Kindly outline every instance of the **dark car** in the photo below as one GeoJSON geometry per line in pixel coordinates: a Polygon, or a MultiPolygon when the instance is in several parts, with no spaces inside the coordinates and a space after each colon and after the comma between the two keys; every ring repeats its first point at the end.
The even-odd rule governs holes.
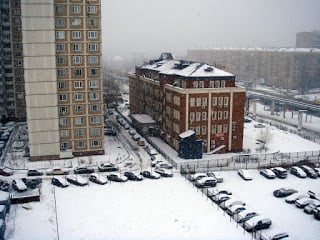
{"type": "Polygon", "coordinates": [[[316,179],[318,174],[317,174],[315,170],[310,167],[306,165],[303,165],[299,167],[306,173],[309,178],[311,178],[316,179]]]}
{"type": "Polygon", "coordinates": [[[13,173],[10,169],[6,168],[0,168],[0,175],[5,176],[11,176],[13,173]]]}
{"type": "Polygon", "coordinates": [[[290,169],[290,173],[300,178],[306,178],[307,174],[299,167],[295,166],[290,169]]]}
{"type": "Polygon", "coordinates": [[[288,173],[287,170],[281,167],[277,167],[270,169],[275,173],[276,177],[283,179],[287,177],[288,173]]]}
{"type": "Polygon", "coordinates": [[[262,218],[258,216],[257,216],[250,219],[245,222],[244,227],[248,232],[257,231],[264,229],[266,229],[270,227],[272,223],[272,221],[268,218],[262,218]]]}
{"type": "Polygon", "coordinates": [[[153,171],[159,174],[164,177],[173,177],[173,175],[172,171],[169,170],[165,168],[160,168],[158,167],[153,171]]]}
{"type": "Polygon", "coordinates": [[[314,212],[314,218],[318,220],[320,220],[320,207],[319,207],[315,209],[314,212]]]}
{"type": "Polygon", "coordinates": [[[43,174],[44,173],[40,171],[35,169],[30,169],[32,170],[28,170],[27,175],[28,176],[42,176],[43,174]]]}
{"type": "Polygon", "coordinates": [[[139,174],[137,174],[131,171],[127,171],[125,172],[124,173],[124,177],[125,175],[128,179],[129,180],[135,181],[139,181],[143,180],[143,177],[139,174]]]}
{"type": "Polygon", "coordinates": [[[266,178],[269,179],[273,179],[277,176],[276,175],[272,170],[268,169],[262,169],[261,171],[260,169],[260,174],[266,178]]]}
{"type": "Polygon", "coordinates": [[[149,170],[145,170],[141,172],[141,175],[144,177],[152,179],[158,179],[160,178],[160,174],[154,172],[154,171],[149,170]]]}
{"type": "Polygon", "coordinates": [[[129,179],[127,177],[118,173],[110,173],[107,177],[108,180],[118,182],[125,182],[129,179]]]}
{"type": "Polygon", "coordinates": [[[9,182],[5,181],[7,180],[1,180],[0,178],[0,190],[3,191],[8,192],[10,188],[10,186],[9,182]]]}
{"type": "Polygon", "coordinates": [[[280,188],[276,190],[273,193],[274,196],[279,198],[286,197],[294,193],[297,193],[298,191],[294,189],[286,188],[280,188]]]}
{"type": "Polygon", "coordinates": [[[90,174],[94,172],[94,169],[93,168],[85,167],[78,167],[74,169],[74,173],[77,174],[90,174]]]}
{"type": "Polygon", "coordinates": [[[32,189],[33,189],[37,188],[42,182],[42,179],[40,178],[36,178],[30,179],[26,178],[22,178],[22,180],[25,184],[28,187],[32,189]]]}
{"type": "Polygon", "coordinates": [[[103,172],[110,172],[117,171],[120,169],[116,166],[115,165],[115,164],[109,162],[107,163],[100,163],[98,166],[98,171],[103,172]]]}
{"type": "Polygon", "coordinates": [[[52,178],[51,181],[52,184],[58,187],[64,188],[69,186],[69,185],[65,178],[63,178],[59,176],[56,176],[52,178]]]}

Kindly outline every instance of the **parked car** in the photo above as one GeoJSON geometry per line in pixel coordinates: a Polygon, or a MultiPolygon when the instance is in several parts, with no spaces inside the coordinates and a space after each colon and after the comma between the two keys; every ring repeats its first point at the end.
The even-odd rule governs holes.
{"type": "Polygon", "coordinates": [[[307,175],[300,167],[296,166],[295,166],[290,169],[290,173],[300,178],[306,178],[307,176],[307,175]]]}
{"type": "Polygon", "coordinates": [[[226,194],[220,194],[210,197],[212,201],[213,201],[218,204],[220,204],[225,201],[229,200],[231,197],[230,195],[226,194]]]}
{"type": "Polygon", "coordinates": [[[133,136],[132,134],[132,139],[135,141],[139,141],[141,137],[140,136],[139,134],[134,134],[133,136]]]}
{"type": "Polygon", "coordinates": [[[221,194],[232,195],[232,192],[229,191],[225,189],[220,190],[217,188],[208,188],[207,191],[207,196],[210,197],[217,196],[215,195],[221,194]]]}
{"type": "Polygon", "coordinates": [[[25,178],[20,179],[25,183],[26,186],[32,189],[34,189],[38,187],[42,182],[42,179],[40,178],[33,178],[31,179],[25,178]]]}
{"type": "Polygon", "coordinates": [[[131,135],[135,135],[136,133],[137,132],[133,129],[131,129],[127,132],[131,135]]]}
{"type": "Polygon", "coordinates": [[[248,171],[248,170],[243,169],[239,169],[238,171],[238,175],[244,179],[244,180],[249,181],[247,180],[252,180],[252,178],[249,172],[248,171]]]}
{"type": "Polygon", "coordinates": [[[125,128],[126,130],[130,129],[130,125],[129,124],[125,124],[124,126],[124,130],[125,128]]]}
{"type": "Polygon", "coordinates": [[[265,128],[265,125],[264,125],[260,123],[256,124],[253,126],[256,128],[265,128]]]}
{"type": "Polygon", "coordinates": [[[315,209],[319,207],[320,207],[320,201],[316,202],[311,203],[304,207],[304,212],[308,214],[310,214],[314,213],[315,209]]]}
{"type": "Polygon", "coordinates": [[[102,185],[106,184],[108,182],[107,178],[97,173],[93,173],[89,176],[89,180],[92,182],[102,185]]]}
{"type": "Polygon", "coordinates": [[[88,180],[85,178],[79,175],[68,175],[66,178],[67,181],[72,184],[79,186],[84,186],[88,184],[88,180]]]}
{"type": "Polygon", "coordinates": [[[35,169],[30,169],[29,171],[28,169],[27,176],[42,176],[43,174],[44,173],[40,171],[35,169]]]}
{"type": "Polygon", "coordinates": [[[149,146],[146,146],[145,149],[150,156],[155,155],[157,155],[158,154],[156,150],[153,148],[149,146]]]}
{"type": "Polygon", "coordinates": [[[138,181],[144,180],[143,179],[142,175],[138,174],[137,174],[134,172],[130,171],[126,171],[125,173],[124,171],[124,176],[125,176],[129,179],[127,180],[138,181]]]}
{"type": "Polygon", "coordinates": [[[262,169],[261,171],[260,169],[260,174],[268,179],[273,179],[277,176],[276,175],[271,169],[262,169]]]}
{"type": "Polygon", "coordinates": [[[276,189],[273,193],[274,196],[280,198],[286,197],[294,193],[297,193],[298,191],[294,189],[288,188],[278,188],[280,189],[276,189]]]}
{"type": "Polygon", "coordinates": [[[5,176],[9,176],[13,175],[13,174],[12,170],[11,170],[7,168],[0,168],[0,175],[5,176]]]}
{"type": "Polygon", "coordinates": [[[27,190],[27,188],[26,184],[21,180],[23,179],[16,179],[12,180],[12,188],[19,192],[23,192],[27,190]]]}
{"type": "Polygon", "coordinates": [[[219,183],[223,182],[223,178],[221,174],[217,172],[208,172],[207,175],[209,177],[214,177],[217,181],[219,183]]]}
{"type": "Polygon", "coordinates": [[[60,176],[55,176],[51,179],[51,183],[56,186],[59,187],[64,188],[69,186],[69,184],[66,180],[66,179],[60,176]]]}
{"type": "Polygon", "coordinates": [[[205,173],[194,173],[196,174],[189,175],[188,178],[190,181],[196,181],[204,177],[207,177],[207,174],[205,173]]]}
{"type": "Polygon", "coordinates": [[[278,232],[277,231],[275,235],[274,233],[267,231],[262,231],[260,235],[260,240],[278,240],[287,239],[289,238],[289,234],[285,232],[280,233],[278,232]]]}
{"type": "Polygon", "coordinates": [[[310,167],[306,165],[303,165],[299,167],[306,173],[306,175],[310,178],[316,179],[318,175],[315,170],[310,167]]]}
{"type": "Polygon", "coordinates": [[[66,175],[70,172],[68,170],[64,170],[59,168],[54,168],[56,169],[48,169],[46,174],[49,175],[66,175]]]}
{"type": "Polygon", "coordinates": [[[200,179],[195,182],[196,187],[200,188],[211,187],[215,187],[217,183],[217,182],[216,178],[212,177],[204,177],[200,179]]]}
{"type": "Polygon", "coordinates": [[[320,177],[320,168],[313,168],[316,173],[317,173],[318,177],[320,177]]]}
{"type": "Polygon", "coordinates": [[[157,168],[173,169],[171,168],[173,168],[172,164],[169,163],[164,161],[162,161],[158,163],[154,166],[157,168]]]}
{"type": "Polygon", "coordinates": [[[143,170],[141,173],[142,176],[146,178],[154,179],[158,179],[160,178],[160,174],[157,173],[151,170],[143,170]]]}
{"type": "Polygon", "coordinates": [[[100,163],[98,166],[98,171],[103,172],[108,172],[117,171],[120,169],[116,166],[115,165],[115,164],[108,162],[106,163],[100,163]]]}
{"type": "Polygon", "coordinates": [[[245,203],[243,201],[234,199],[232,198],[229,199],[220,204],[220,208],[224,209],[224,210],[234,205],[240,205],[245,206],[245,203]]]}
{"type": "Polygon", "coordinates": [[[314,218],[318,220],[320,220],[320,207],[319,207],[315,209],[314,212],[314,218]]]}
{"type": "Polygon", "coordinates": [[[119,173],[110,173],[107,175],[107,179],[111,181],[120,182],[125,182],[129,179],[126,176],[122,175],[119,173]]]}
{"type": "Polygon", "coordinates": [[[309,197],[304,197],[306,198],[297,199],[299,200],[295,201],[295,205],[299,208],[303,208],[312,203],[319,204],[320,202],[320,201],[316,199],[312,199],[309,197]]]}
{"type": "Polygon", "coordinates": [[[271,168],[271,170],[275,173],[276,177],[283,179],[286,178],[288,173],[287,170],[281,167],[274,167],[276,168],[271,168]]]}
{"type": "Polygon", "coordinates": [[[234,216],[235,221],[238,223],[243,223],[251,218],[252,218],[258,215],[256,212],[248,209],[244,210],[235,215],[234,216]]]}
{"type": "Polygon", "coordinates": [[[145,146],[145,141],[141,140],[138,140],[137,143],[138,146],[145,146]]]}
{"type": "Polygon", "coordinates": [[[309,195],[307,194],[303,194],[296,192],[298,193],[295,193],[285,198],[285,201],[290,204],[296,203],[295,202],[295,201],[300,199],[302,198],[309,197],[309,195]]]}
{"type": "Polygon", "coordinates": [[[256,216],[248,220],[244,223],[244,228],[249,232],[257,231],[260,230],[269,228],[271,226],[272,222],[269,218],[265,218],[260,216],[256,216]]]}
{"type": "Polygon", "coordinates": [[[172,171],[171,171],[168,169],[160,167],[156,167],[154,171],[159,174],[161,175],[159,176],[168,177],[173,177],[173,175],[172,171]]]}
{"type": "Polygon", "coordinates": [[[227,208],[226,211],[228,215],[232,216],[241,212],[242,211],[243,211],[247,208],[242,205],[235,204],[237,205],[233,205],[227,208]]]}
{"type": "Polygon", "coordinates": [[[0,179],[0,191],[2,191],[9,192],[10,188],[10,185],[8,181],[0,179]]]}
{"type": "Polygon", "coordinates": [[[83,166],[79,167],[77,167],[74,169],[74,173],[77,174],[90,174],[94,172],[94,168],[87,167],[83,166]]]}

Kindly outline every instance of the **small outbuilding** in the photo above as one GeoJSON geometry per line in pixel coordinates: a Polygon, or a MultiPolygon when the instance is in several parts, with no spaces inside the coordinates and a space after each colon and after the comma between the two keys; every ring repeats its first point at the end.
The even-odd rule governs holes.
{"type": "Polygon", "coordinates": [[[179,135],[179,157],[186,159],[201,159],[202,157],[203,140],[197,140],[195,132],[192,130],[187,130],[179,135]]]}

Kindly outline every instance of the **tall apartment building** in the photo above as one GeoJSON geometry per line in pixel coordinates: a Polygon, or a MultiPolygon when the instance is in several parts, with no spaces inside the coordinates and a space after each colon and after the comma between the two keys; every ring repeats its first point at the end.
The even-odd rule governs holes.
{"type": "Polygon", "coordinates": [[[320,88],[320,83],[319,78],[320,74],[320,70],[319,66],[320,62],[320,49],[290,48],[275,49],[253,48],[207,48],[205,49],[189,49],[187,55],[188,59],[195,61],[199,61],[214,65],[215,63],[225,65],[227,70],[232,72],[237,76],[237,80],[242,81],[255,82],[263,79],[265,83],[271,86],[293,89],[297,89],[303,92],[313,88],[320,88]]]}
{"type": "Polygon", "coordinates": [[[160,130],[160,134],[167,143],[177,150],[179,147],[179,134],[188,130],[194,130],[198,139],[202,139],[204,143],[203,151],[206,152],[219,148],[221,152],[242,151],[243,137],[244,109],[245,99],[245,89],[236,86],[234,75],[203,63],[178,60],[170,58],[161,58],[158,60],[153,60],[148,63],[136,68],[135,73],[129,73],[130,111],[131,114],[147,114],[153,118],[157,123],[160,130]]]}
{"type": "MultiPolygon", "coordinates": [[[[0,74],[11,73],[13,89],[11,95],[5,86],[6,93],[4,106],[8,108],[8,102],[12,97],[15,107],[15,114],[6,109],[1,109],[2,113],[24,120],[22,116],[27,116],[30,153],[30,160],[44,160],[57,159],[67,156],[80,156],[104,153],[103,134],[103,110],[101,52],[101,5],[100,0],[1,0],[1,11],[9,15],[9,21],[4,21],[2,16],[0,26],[7,31],[1,32],[1,37],[9,31],[11,37],[0,40],[2,47],[0,53],[8,57],[2,60],[0,74]],[[11,55],[5,51],[10,47],[11,55]],[[6,68],[11,64],[11,72],[6,68]]],[[[5,85],[9,82],[9,78],[4,78],[5,85]]],[[[0,95],[2,88],[0,83],[0,95]]]]}
{"type": "Polygon", "coordinates": [[[320,48],[320,31],[313,31],[311,32],[298,32],[296,35],[296,47],[299,48],[320,48]]]}

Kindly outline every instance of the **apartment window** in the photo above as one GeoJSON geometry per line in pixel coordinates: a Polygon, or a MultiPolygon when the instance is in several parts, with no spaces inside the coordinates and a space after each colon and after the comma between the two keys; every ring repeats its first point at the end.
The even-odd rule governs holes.
{"type": "Polygon", "coordinates": [[[84,117],[76,117],[75,119],[75,123],[76,125],[80,125],[84,124],[84,117]]]}
{"type": "Polygon", "coordinates": [[[85,130],[83,129],[75,129],[75,133],[76,137],[81,137],[85,136],[85,130]]]}
{"type": "Polygon", "coordinates": [[[204,88],[204,83],[205,82],[201,81],[199,83],[199,88],[204,88]]]}
{"type": "Polygon", "coordinates": [[[215,140],[211,140],[211,142],[210,146],[211,144],[210,148],[213,149],[215,148],[215,140]]]}
{"type": "Polygon", "coordinates": [[[67,101],[67,95],[65,94],[59,94],[59,100],[62,101],[67,101]]]}
{"type": "Polygon", "coordinates": [[[65,22],[64,23],[64,18],[56,18],[56,22],[55,20],[56,26],[64,26],[65,22]]]}
{"type": "Polygon", "coordinates": [[[200,112],[196,112],[196,121],[200,121],[201,119],[201,113],[200,112]]]}
{"type": "Polygon", "coordinates": [[[202,106],[205,107],[207,106],[207,97],[203,97],[202,100],[202,106]]]}
{"type": "Polygon", "coordinates": [[[75,93],[75,100],[82,100],[83,98],[83,94],[81,93],[75,93]]]}
{"type": "Polygon", "coordinates": [[[98,49],[98,45],[95,43],[89,43],[88,46],[88,50],[91,51],[97,51],[98,49]]]}
{"type": "Polygon", "coordinates": [[[74,75],[77,76],[81,76],[82,74],[82,69],[74,69],[74,75]]]}
{"type": "Polygon", "coordinates": [[[89,83],[89,88],[99,88],[99,80],[90,80],[89,83]]]}
{"type": "Polygon", "coordinates": [[[81,44],[73,44],[73,50],[76,51],[81,51],[81,44]]]}
{"type": "Polygon", "coordinates": [[[92,140],[91,143],[91,147],[97,147],[101,146],[101,141],[99,140],[92,140]]]}
{"type": "Polygon", "coordinates": [[[213,111],[212,114],[212,120],[216,120],[217,116],[217,112],[215,111],[213,111]]]}
{"type": "Polygon", "coordinates": [[[206,126],[202,126],[202,130],[201,128],[202,132],[202,135],[206,135],[207,133],[207,132],[206,128],[207,130],[206,126]]]}
{"type": "Polygon", "coordinates": [[[78,113],[83,112],[83,107],[80,105],[76,105],[75,107],[75,111],[78,113]]]}
{"type": "Polygon", "coordinates": [[[196,135],[200,135],[200,126],[197,126],[196,125],[195,130],[196,135]]]}
{"type": "Polygon", "coordinates": [[[58,88],[61,89],[65,89],[66,87],[66,82],[58,82],[58,88]]]}
{"type": "Polygon", "coordinates": [[[90,123],[91,123],[95,124],[100,123],[100,117],[98,116],[91,116],[90,119],[90,123]]]}
{"type": "Polygon", "coordinates": [[[87,9],[87,13],[96,13],[97,11],[97,7],[95,6],[88,6],[87,9]]]}
{"type": "Polygon", "coordinates": [[[76,64],[81,64],[82,62],[82,56],[73,56],[73,63],[76,64]]]}
{"type": "Polygon", "coordinates": [[[65,51],[65,45],[63,44],[56,44],[56,51],[65,51]]]}
{"type": "Polygon", "coordinates": [[[98,34],[97,31],[88,31],[88,37],[89,39],[93,39],[97,38],[98,34]]]}
{"type": "Polygon", "coordinates": [[[99,105],[95,104],[91,105],[90,106],[90,112],[94,112],[99,111],[99,105]]]}
{"type": "Polygon", "coordinates": [[[74,87],[77,88],[82,88],[82,81],[75,81],[74,83],[74,87]]]}
{"type": "Polygon", "coordinates": [[[65,39],[65,32],[63,31],[56,31],[56,39],[65,39]]]}
{"type": "Polygon", "coordinates": [[[79,31],[73,31],[72,34],[72,38],[75,39],[80,39],[81,37],[81,32],[79,31]]]}
{"type": "Polygon", "coordinates": [[[217,106],[217,97],[212,97],[212,106],[217,106]]]}
{"type": "Polygon", "coordinates": [[[66,75],[66,70],[64,69],[58,69],[57,71],[57,75],[61,77],[66,75]]]}
{"type": "Polygon", "coordinates": [[[228,111],[224,111],[224,119],[228,119],[228,116],[229,112],[228,111]]]}
{"type": "Polygon", "coordinates": [[[69,135],[69,130],[60,130],[60,137],[68,137],[69,135]]]}
{"type": "Polygon", "coordinates": [[[229,99],[229,97],[224,97],[224,107],[228,107],[229,99]]]}
{"type": "Polygon", "coordinates": [[[80,26],[81,24],[81,19],[79,18],[73,18],[72,21],[72,26],[80,26]]]}
{"type": "Polygon", "coordinates": [[[57,5],[55,10],[57,11],[55,12],[60,14],[64,12],[64,6],[62,5],[57,5]]]}
{"type": "Polygon", "coordinates": [[[198,82],[197,81],[193,81],[193,88],[198,88],[198,82]]]}
{"type": "Polygon", "coordinates": [[[85,142],[83,141],[76,141],[76,147],[79,148],[84,148],[85,146],[85,142]]]}
{"type": "Polygon", "coordinates": [[[190,98],[190,107],[194,107],[195,105],[195,99],[194,98],[190,98]]]}
{"type": "Polygon", "coordinates": [[[77,5],[73,5],[72,8],[72,13],[80,13],[81,11],[81,6],[77,5]]]}
{"type": "Polygon", "coordinates": [[[193,122],[194,120],[194,112],[190,112],[189,116],[190,122],[193,122]]]}
{"type": "Polygon", "coordinates": [[[232,131],[235,131],[236,129],[236,122],[232,122],[232,131]]]}
{"type": "Polygon", "coordinates": [[[211,126],[212,129],[211,128],[212,133],[212,134],[216,134],[216,125],[212,125],[212,128],[211,126]]]}
{"type": "Polygon", "coordinates": [[[66,62],[66,58],[63,56],[58,56],[57,59],[57,64],[59,65],[67,63],[66,62]]]}
{"type": "Polygon", "coordinates": [[[90,64],[94,64],[98,63],[98,56],[88,56],[88,63],[90,64]]]}
{"type": "Polygon", "coordinates": [[[98,20],[94,18],[89,18],[88,21],[88,25],[91,26],[97,26],[98,24],[98,20]]]}
{"type": "Polygon", "coordinates": [[[219,97],[218,100],[218,107],[222,107],[223,105],[223,97],[219,97]]]}
{"type": "Polygon", "coordinates": [[[225,88],[226,86],[226,82],[227,81],[223,80],[221,82],[221,88],[225,88]]]}
{"type": "Polygon", "coordinates": [[[100,136],[100,128],[90,128],[90,135],[93,136],[100,136]]]}
{"type": "Polygon", "coordinates": [[[63,113],[61,114],[66,113],[68,112],[68,107],[66,106],[59,106],[59,113],[63,113]]]}
{"type": "Polygon", "coordinates": [[[228,126],[229,125],[225,124],[223,126],[223,133],[227,133],[228,131],[228,126]]]}
{"type": "Polygon", "coordinates": [[[92,92],[94,93],[90,93],[89,96],[90,100],[99,100],[100,96],[100,94],[98,93],[92,92]]]}
{"type": "Polygon", "coordinates": [[[217,131],[218,135],[220,133],[222,133],[222,125],[217,125],[217,131]]]}
{"type": "Polygon", "coordinates": [[[203,121],[207,120],[207,112],[202,112],[202,119],[203,121]]]}
{"type": "Polygon", "coordinates": [[[61,142],[60,145],[60,149],[63,150],[70,148],[67,146],[70,145],[66,142],[61,142]]]}
{"type": "Polygon", "coordinates": [[[210,88],[214,88],[214,81],[210,81],[209,86],[210,88]]]}
{"type": "Polygon", "coordinates": [[[94,76],[98,75],[98,69],[96,68],[93,68],[89,69],[89,74],[90,76],[94,76]]]}
{"type": "Polygon", "coordinates": [[[199,107],[201,106],[201,98],[199,96],[196,100],[196,106],[199,107]]]}
{"type": "Polygon", "coordinates": [[[223,111],[218,111],[218,120],[222,120],[222,114],[223,116],[222,112],[223,111]]]}
{"type": "Polygon", "coordinates": [[[20,60],[16,60],[15,62],[15,66],[21,67],[23,64],[24,63],[20,60]]]}

